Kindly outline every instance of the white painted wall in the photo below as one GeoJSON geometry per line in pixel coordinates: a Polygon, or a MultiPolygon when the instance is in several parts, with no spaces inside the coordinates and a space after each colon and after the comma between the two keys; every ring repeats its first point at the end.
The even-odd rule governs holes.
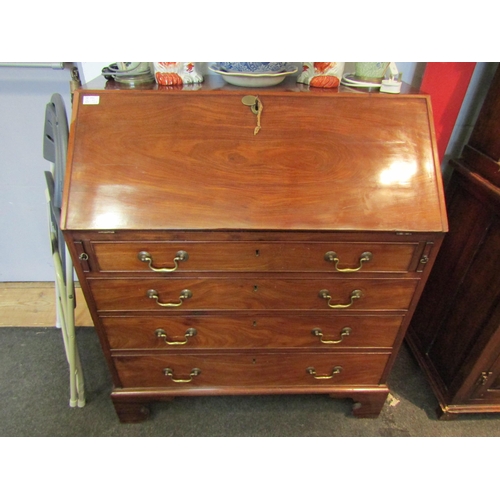
{"type": "MultiPolygon", "coordinates": [[[[0,67],[0,282],[19,281],[53,281],[54,277],[48,237],[44,171],[50,166],[43,158],[42,149],[43,127],[45,107],[53,93],[60,93],[65,100],[69,116],[71,108],[69,83],[71,78],[68,70],[61,70],[30,68],[8,68],[0,67]]],[[[477,115],[477,110],[497,63],[479,63],[465,104],[459,118],[459,126],[451,139],[454,153],[461,150],[461,144],[466,140],[477,115]]],[[[402,62],[396,64],[403,75],[403,81],[419,87],[426,63],[402,62]]],[[[101,69],[111,62],[77,62],[82,82],[87,82],[100,75],[101,69]]],[[[207,73],[208,63],[203,63],[202,70],[207,73]]],[[[348,63],[346,70],[351,71],[352,63],[348,63]]]]}

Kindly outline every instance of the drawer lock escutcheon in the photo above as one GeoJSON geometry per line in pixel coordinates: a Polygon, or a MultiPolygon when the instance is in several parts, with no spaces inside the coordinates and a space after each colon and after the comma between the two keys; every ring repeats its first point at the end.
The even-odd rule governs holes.
{"type": "Polygon", "coordinates": [[[323,335],[324,335],[321,329],[319,328],[314,328],[311,332],[313,335],[319,337],[321,343],[328,344],[336,344],[341,343],[344,339],[345,336],[349,336],[352,332],[352,329],[349,327],[345,327],[341,330],[340,334],[340,338],[337,340],[327,340],[323,339],[323,335]]]}
{"type": "Polygon", "coordinates": [[[327,300],[328,306],[334,309],[343,309],[351,307],[354,303],[354,301],[359,299],[363,296],[361,290],[353,290],[350,295],[350,302],[347,304],[332,304],[331,301],[332,298],[328,290],[324,289],[318,293],[320,298],[327,300]]]}
{"type": "Polygon", "coordinates": [[[333,251],[329,251],[325,253],[324,258],[326,261],[335,263],[335,269],[340,272],[344,272],[347,273],[360,271],[363,267],[363,263],[368,262],[373,258],[373,254],[367,251],[362,253],[359,259],[359,266],[356,268],[339,268],[340,259],[338,257],[337,253],[333,251]]]}
{"type": "Polygon", "coordinates": [[[171,268],[158,268],[153,266],[153,259],[150,253],[146,251],[139,252],[137,256],[140,261],[148,264],[149,268],[153,271],[158,272],[172,272],[178,269],[178,263],[187,261],[189,257],[188,252],[181,250],[176,253],[176,255],[173,260],[175,266],[171,268]]]}
{"type": "Polygon", "coordinates": [[[170,368],[165,368],[163,371],[164,375],[170,377],[173,382],[180,383],[187,383],[192,382],[193,378],[200,375],[201,374],[201,370],[197,368],[193,368],[190,373],[189,379],[180,379],[174,378],[174,374],[172,369],[170,368]]]}
{"type": "Polygon", "coordinates": [[[257,119],[257,124],[254,130],[254,136],[260,131],[261,127],[261,116],[263,108],[263,104],[257,96],[247,95],[242,98],[242,103],[247,106],[249,106],[252,112],[256,115],[257,119]]]}
{"type": "Polygon", "coordinates": [[[151,289],[146,292],[146,296],[150,299],[155,300],[158,305],[162,307],[178,307],[182,305],[184,300],[191,298],[193,294],[190,290],[186,289],[182,290],[179,296],[179,302],[171,303],[166,303],[160,302],[158,293],[155,289],[151,289]]]}
{"type": "Polygon", "coordinates": [[[342,366],[335,366],[332,371],[333,372],[329,375],[317,375],[314,367],[308,367],[306,370],[307,373],[315,378],[316,380],[331,379],[337,374],[340,374],[343,369],[342,366]]]}
{"type": "Polygon", "coordinates": [[[161,338],[163,338],[166,344],[169,345],[183,345],[187,343],[189,339],[189,337],[193,337],[197,334],[197,330],[193,328],[188,328],[185,333],[184,335],[185,339],[184,341],[173,341],[168,339],[168,334],[162,329],[160,328],[155,331],[156,337],[161,338]]]}

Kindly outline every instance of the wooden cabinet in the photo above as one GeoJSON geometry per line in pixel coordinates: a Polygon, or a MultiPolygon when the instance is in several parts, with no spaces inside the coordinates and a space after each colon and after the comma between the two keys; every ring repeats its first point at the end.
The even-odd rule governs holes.
{"type": "Polygon", "coordinates": [[[320,393],[353,399],[355,416],[377,417],[388,395],[387,378],[447,228],[440,174],[436,161],[429,97],[420,94],[378,95],[347,90],[310,89],[290,79],[277,87],[254,89],[231,86],[214,77],[200,86],[172,89],[158,88],[124,89],[98,80],[76,92],[61,223],[113,377],[114,387],[111,396],[121,422],[133,422],[148,417],[147,402],[180,396],[320,393]],[[249,95],[259,104],[258,115],[241,100],[249,95]]]}
{"type": "Polygon", "coordinates": [[[439,402],[438,415],[444,419],[451,419],[462,413],[500,412],[500,275],[498,271],[498,256],[500,252],[500,177],[498,165],[500,158],[500,72],[497,72],[483,106],[470,140],[460,159],[451,161],[453,172],[446,192],[450,228],[409,329],[408,342],[427,375],[439,402]]]}

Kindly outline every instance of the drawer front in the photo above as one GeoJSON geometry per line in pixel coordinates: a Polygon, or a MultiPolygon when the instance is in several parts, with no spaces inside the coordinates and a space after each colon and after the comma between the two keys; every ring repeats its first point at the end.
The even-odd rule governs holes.
{"type": "Polygon", "coordinates": [[[303,386],[315,387],[341,385],[377,385],[390,355],[384,354],[342,354],[259,354],[255,355],[239,354],[168,355],[150,356],[115,356],[114,361],[123,387],[167,387],[173,390],[185,391],[194,388],[241,387],[250,387],[254,386],[276,388],[280,387],[303,386]]]}
{"type": "Polygon", "coordinates": [[[407,272],[417,245],[413,243],[399,244],[364,242],[349,243],[297,242],[183,242],[176,243],[162,242],[95,242],[91,245],[101,272],[144,272],[153,273],[152,267],[159,273],[205,272],[285,272],[407,272]]]}
{"type": "Polygon", "coordinates": [[[143,317],[104,317],[100,319],[106,330],[111,349],[190,349],[291,348],[316,348],[333,349],[358,347],[381,348],[391,348],[402,321],[402,316],[368,316],[330,315],[318,314],[313,316],[255,316],[247,315],[240,317],[206,316],[196,316],[170,317],[163,315],[143,317]]]}
{"type": "Polygon", "coordinates": [[[170,278],[168,279],[88,279],[98,311],[121,311],[162,310],[166,311],[179,310],[246,310],[250,309],[305,310],[407,310],[418,282],[417,279],[282,279],[243,279],[205,278],[195,279],[170,278]]]}

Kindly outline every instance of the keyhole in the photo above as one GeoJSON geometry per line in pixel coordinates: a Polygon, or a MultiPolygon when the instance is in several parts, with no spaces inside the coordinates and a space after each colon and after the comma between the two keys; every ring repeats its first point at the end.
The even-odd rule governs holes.
{"type": "Polygon", "coordinates": [[[257,249],[255,252],[255,256],[258,257],[260,256],[260,250],[257,249]]]}
{"type": "Polygon", "coordinates": [[[257,321],[253,321],[253,327],[256,327],[257,325],[257,321]]]}
{"type": "Polygon", "coordinates": [[[252,363],[255,364],[256,364],[256,359],[254,359],[256,358],[252,359],[252,363]]]}
{"type": "Polygon", "coordinates": [[[258,290],[258,286],[256,285],[255,284],[253,288],[254,292],[257,292],[258,290]]]}

